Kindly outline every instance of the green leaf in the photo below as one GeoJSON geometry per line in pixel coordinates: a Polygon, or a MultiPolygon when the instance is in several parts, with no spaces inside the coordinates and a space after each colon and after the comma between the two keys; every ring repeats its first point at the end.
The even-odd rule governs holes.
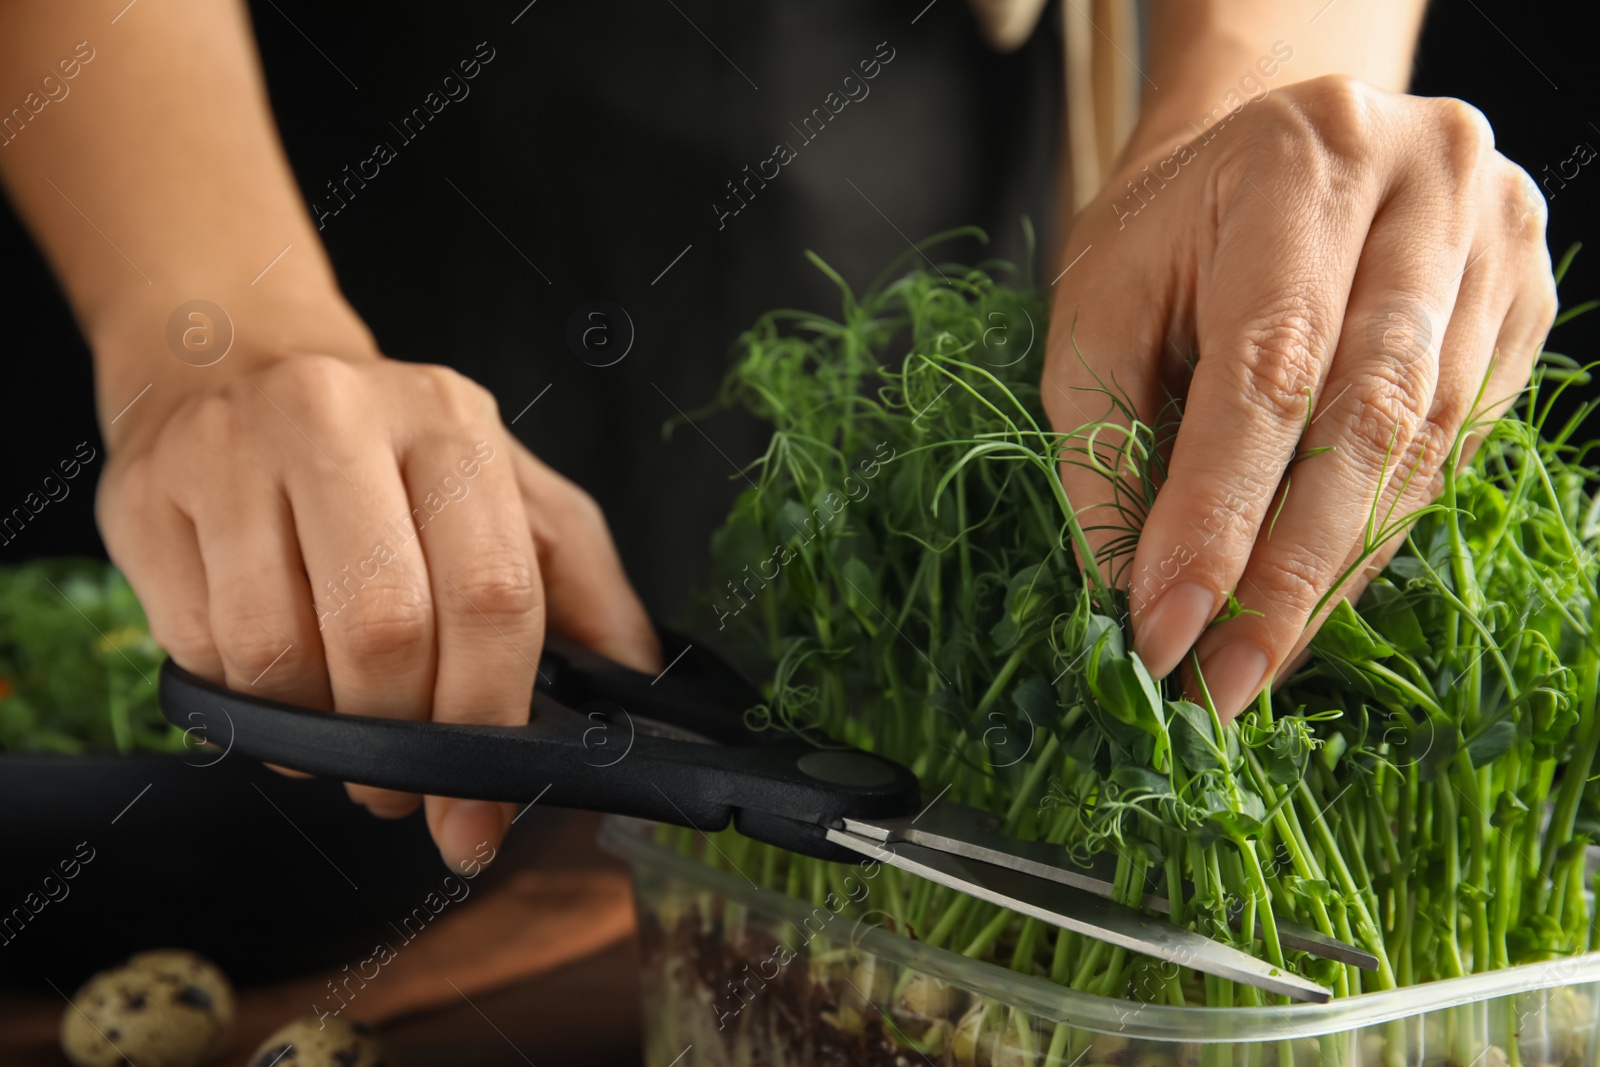
{"type": "Polygon", "coordinates": [[[1508,791],[1500,794],[1490,819],[1491,825],[1502,828],[1514,825],[1529,813],[1529,807],[1513,792],[1508,791]]]}
{"type": "Polygon", "coordinates": [[[1172,796],[1171,784],[1167,777],[1147,768],[1131,764],[1120,764],[1113,771],[1107,780],[1125,792],[1153,794],[1157,796],[1172,796]]]}
{"type": "Polygon", "coordinates": [[[1081,645],[1079,651],[1087,655],[1095,653],[1103,648],[1108,655],[1119,658],[1125,655],[1124,640],[1121,628],[1114,618],[1098,614],[1091,614],[1088,619],[1081,645]]]}
{"type": "Polygon", "coordinates": [[[1325,905],[1333,903],[1336,896],[1330,884],[1324,879],[1312,879],[1290,876],[1285,879],[1286,886],[1295,898],[1308,903],[1319,903],[1325,905]]]}
{"type": "Polygon", "coordinates": [[[1396,714],[1387,721],[1381,740],[1388,748],[1388,761],[1400,768],[1415,764],[1424,774],[1431,774],[1446,766],[1461,749],[1463,742],[1459,727],[1453,722],[1430,713],[1422,713],[1416,720],[1402,714],[1396,714]]]}
{"type": "Polygon", "coordinates": [[[1466,750],[1473,766],[1484,766],[1508,752],[1516,741],[1517,731],[1515,724],[1509,719],[1501,719],[1488,725],[1466,741],[1466,750]]]}
{"type": "MultiPolygon", "coordinates": [[[[783,574],[798,603],[808,608],[816,609],[821,607],[820,589],[812,573],[810,558],[802,555],[792,560],[783,570],[783,574]]],[[[734,599],[728,606],[737,606],[740,602],[734,599]]]]}
{"type": "Polygon", "coordinates": [[[1395,650],[1382,640],[1375,631],[1360,618],[1348,600],[1340,599],[1311,643],[1312,649],[1319,654],[1352,664],[1361,664],[1389,658],[1395,650]]]}
{"type": "Polygon", "coordinates": [[[1360,614],[1392,648],[1407,655],[1416,656],[1428,652],[1429,646],[1420,622],[1405,595],[1388,578],[1380,577],[1372,581],[1361,600],[1360,614]]]}
{"type": "Polygon", "coordinates": [[[1535,911],[1524,915],[1517,927],[1509,933],[1507,938],[1512,964],[1547,959],[1561,951],[1561,947],[1565,939],[1565,933],[1558,919],[1543,912],[1535,911]]]}
{"type": "Polygon", "coordinates": [[[948,716],[955,722],[959,724],[964,722],[967,707],[958,695],[951,690],[940,688],[926,695],[923,699],[927,706],[948,716]]]}
{"type": "Polygon", "coordinates": [[[1162,710],[1162,702],[1154,682],[1135,652],[1121,658],[1112,652],[1111,636],[1116,630],[1102,634],[1099,646],[1090,662],[1088,683],[1099,704],[1112,718],[1136,728],[1150,736],[1154,744],[1152,755],[1153,766],[1159,771],[1166,771],[1169,765],[1169,740],[1162,710]]]}
{"type": "Polygon", "coordinates": [[[1558,691],[1548,688],[1543,688],[1531,696],[1530,705],[1532,716],[1532,739],[1538,745],[1557,745],[1567,740],[1578,723],[1578,712],[1572,701],[1558,691]]]}
{"type": "Polygon", "coordinates": [[[1058,715],[1059,699],[1057,692],[1042,675],[1033,675],[1026,679],[1011,692],[1011,699],[1018,711],[1028,716],[1036,725],[1051,723],[1058,715]]]}
{"type": "Polygon", "coordinates": [[[877,607],[879,600],[872,571],[861,559],[851,556],[842,569],[842,575],[845,581],[840,591],[846,601],[857,614],[876,623],[881,620],[877,607]]]}
{"type": "MultiPolygon", "coordinates": [[[[1330,772],[1335,771],[1338,767],[1339,762],[1348,748],[1348,743],[1344,734],[1335,732],[1328,736],[1318,751],[1318,758],[1323,767],[1330,772]]],[[[1272,772],[1269,767],[1269,775],[1276,784],[1287,784],[1272,776],[1272,772]]]]}
{"type": "Polygon", "coordinates": [[[1088,685],[1102,708],[1118,721],[1131,725],[1136,725],[1141,716],[1141,695],[1130,660],[1111,648],[1110,634],[1103,634],[1097,646],[1089,658],[1088,685]]]}
{"type": "Polygon", "coordinates": [[[1090,620],[1093,613],[1088,591],[1080,591],[1069,614],[1058,617],[1057,622],[1061,626],[1059,642],[1061,652],[1071,661],[1081,662],[1086,651],[1094,647],[1095,642],[1089,638],[1090,620]]]}
{"type": "Polygon", "coordinates": [[[1008,653],[1015,647],[1023,632],[1017,621],[1009,614],[1005,614],[1000,619],[990,630],[990,636],[999,652],[1008,653]]]}
{"type": "Polygon", "coordinates": [[[1217,742],[1212,718],[1208,710],[1190,701],[1180,700],[1166,703],[1170,725],[1170,738],[1173,751],[1184,767],[1195,772],[1214,771],[1225,772],[1230,768],[1227,753],[1217,742]]]}
{"type": "Polygon", "coordinates": [[[1044,564],[1036,564],[1024,568],[1016,573],[1008,584],[1004,612],[1020,626],[1025,624],[1041,613],[1049,601],[1052,591],[1049,584],[1051,577],[1044,564]]]}

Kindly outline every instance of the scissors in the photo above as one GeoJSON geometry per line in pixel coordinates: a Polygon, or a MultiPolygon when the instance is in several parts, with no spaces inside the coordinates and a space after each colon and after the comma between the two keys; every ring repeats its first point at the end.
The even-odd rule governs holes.
{"type": "MultiPolygon", "coordinates": [[[[1222,942],[1146,913],[1170,909],[1160,882],[1147,879],[1140,909],[1114,901],[1116,858],[1103,853],[1083,867],[1062,846],[1004,837],[992,815],[939,797],[925,801],[915,774],[894,760],[835,742],[817,732],[750,728],[743,714],[762,698],[737,672],[706,650],[661,628],[668,668],[653,679],[575,644],[549,638],[542,653],[527,726],[503,726],[429,722],[328,713],[240,693],[201,679],[167,659],[160,676],[159,702],[169,721],[207,740],[229,739],[246,756],[311,774],[411,793],[558,806],[651,819],[708,832],[733,824],[742,835],[808,856],[849,863],[865,856],[1080,935],[1298,1000],[1326,1003],[1332,991],[1222,942]]],[[[1276,923],[1282,945],[1371,970],[1379,963],[1369,952],[1281,918],[1276,923]]]]}

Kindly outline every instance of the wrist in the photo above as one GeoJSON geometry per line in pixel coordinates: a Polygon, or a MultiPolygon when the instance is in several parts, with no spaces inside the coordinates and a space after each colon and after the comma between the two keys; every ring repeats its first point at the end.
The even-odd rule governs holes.
{"type": "Polygon", "coordinates": [[[139,428],[159,423],[188,397],[287,359],[314,354],[357,360],[382,358],[368,327],[334,288],[301,285],[286,277],[274,289],[247,286],[209,287],[210,296],[196,297],[195,288],[155,284],[102,309],[84,326],[94,360],[97,408],[104,438],[112,452],[141,432],[139,428]]]}
{"type": "Polygon", "coordinates": [[[1296,64],[1296,51],[1289,41],[1252,42],[1231,34],[1214,34],[1185,53],[1196,58],[1173,65],[1162,76],[1161,90],[1146,94],[1138,119],[1116,166],[1119,172],[1133,162],[1172,152],[1175,146],[1215,135],[1243,110],[1279,89],[1322,73],[1303,62],[1296,64]]]}

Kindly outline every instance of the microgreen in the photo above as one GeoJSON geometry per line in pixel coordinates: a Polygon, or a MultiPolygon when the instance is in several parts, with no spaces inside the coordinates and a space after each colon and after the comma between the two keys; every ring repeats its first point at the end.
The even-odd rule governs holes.
{"type": "Polygon", "coordinates": [[[184,734],[166,722],[158,708],[156,678],[164,655],[151,639],[144,613],[126,581],[110,564],[89,560],[51,559],[0,568],[0,751],[79,753],[89,751],[181,750],[184,734]]]}
{"type": "MultiPolygon", "coordinates": [[[[933,794],[996,812],[1008,833],[1061,845],[1064,856],[1114,852],[1124,900],[1136,901],[1147,871],[1164,876],[1174,918],[1349,995],[1579,952],[1591,947],[1583,851],[1599,830],[1600,640],[1593,627],[1600,517],[1579,416],[1554,424],[1554,397],[1588,372],[1567,357],[1549,356],[1509,416],[1472,421],[1453,447],[1440,502],[1400,515],[1373,486],[1362,556],[1341,577],[1341,587],[1387,542],[1403,539],[1399,553],[1354,605],[1338,599],[1297,675],[1224,727],[1209,700],[1183,700],[1175,679],[1153,680],[1131,648],[1125,592],[1076,561],[1091,558],[1088,533],[1110,535],[1100,562],[1125,561],[1161,482],[1181,405],[1174,398],[1154,424],[1141,421],[1112,377],[1072,397],[1086,421],[1070,433],[1050,430],[1041,395],[1045,301],[1004,263],[907,268],[908,256],[860,295],[813,256],[844,297],[839,318],[786,310],[763,316],[744,335],[721,398],[772,424],[772,440],[714,544],[719,573],[733,574],[785,543],[795,556],[722,635],[768,688],[754,719],[778,729],[808,726],[907,763],[933,794]],[[1373,974],[1284,948],[1277,920],[1292,919],[1371,950],[1381,963],[1373,974]],[[811,539],[795,540],[792,526],[870,459],[888,454],[871,488],[811,539]],[[1092,519],[1064,494],[1058,463],[1098,470],[1112,486],[1111,519],[1092,519]],[[1015,340],[1038,338],[1020,359],[1015,340]]],[[[878,907],[907,934],[1073,987],[1116,996],[1217,1005],[1261,1003],[1259,992],[1195,974],[1148,982],[1148,963],[1098,942],[1050,931],[954,892],[886,870],[878,907]]],[[[822,863],[755,845],[747,868],[778,888],[823,899],[822,863]]],[[[1318,448],[1296,454],[1295,465],[1338,461],[1318,448]]],[[[1247,610],[1229,595],[1228,616],[1247,610]]]]}

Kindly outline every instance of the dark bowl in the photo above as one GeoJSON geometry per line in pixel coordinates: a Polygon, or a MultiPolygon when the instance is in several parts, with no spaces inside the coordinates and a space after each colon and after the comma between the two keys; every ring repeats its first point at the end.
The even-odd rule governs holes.
{"type": "MultiPolygon", "coordinates": [[[[90,756],[0,755],[0,986],[49,994],[50,983],[67,993],[90,974],[144,949],[182,946],[216,961],[238,986],[260,985],[360,960],[450,874],[432,845],[420,810],[401,820],[380,820],[347,799],[340,782],[289,778],[236,755],[200,750],[178,755],[90,756]]],[[[514,829],[525,839],[560,814],[530,810],[514,829]]],[[[504,854],[475,879],[474,889],[487,885],[513,865],[504,854]]]]}

